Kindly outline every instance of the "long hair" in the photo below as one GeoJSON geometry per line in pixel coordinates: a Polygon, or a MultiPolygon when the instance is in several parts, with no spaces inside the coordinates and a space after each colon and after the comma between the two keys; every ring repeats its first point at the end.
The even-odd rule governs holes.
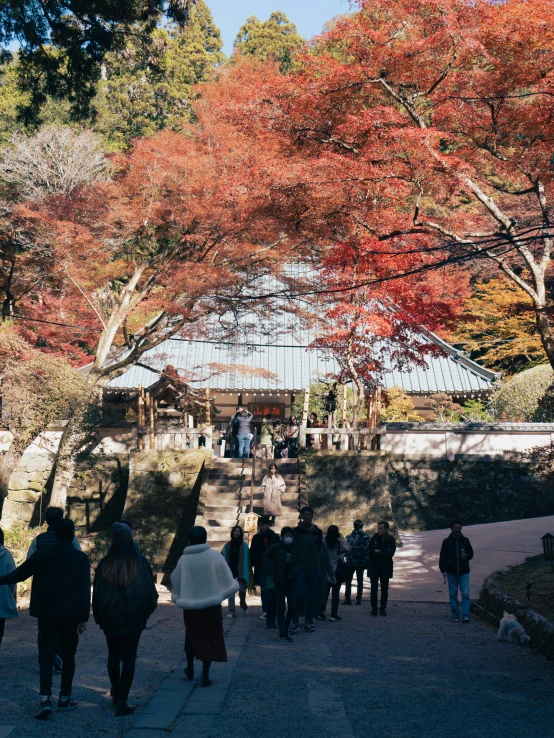
{"type": "Polygon", "coordinates": [[[235,525],[231,530],[230,540],[233,542],[242,543],[243,541],[244,534],[242,529],[239,525],[235,525]],[[234,538],[233,534],[236,529],[238,529],[239,530],[241,534],[239,539],[238,540],[234,538]]]}
{"type": "Polygon", "coordinates": [[[340,537],[339,528],[335,525],[331,525],[328,529],[326,535],[326,543],[328,548],[335,548],[339,541],[340,537]]]}
{"type": "Polygon", "coordinates": [[[276,475],[277,477],[278,473],[278,468],[276,464],[275,463],[271,463],[268,467],[267,474],[267,476],[270,476],[271,472],[271,470],[274,466],[276,475]]]}
{"type": "Polygon", "coordinates": [[[111,586],[119,590],[121,590],[131,587],[135,582],[137,574],[137,556],[133,541],[121,546],[111,546],[106,556],[101,563],[101,577],[111,586]]]}

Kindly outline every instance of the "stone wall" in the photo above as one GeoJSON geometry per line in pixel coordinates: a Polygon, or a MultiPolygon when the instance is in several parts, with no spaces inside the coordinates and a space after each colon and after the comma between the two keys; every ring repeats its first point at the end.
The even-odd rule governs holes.
{"type": "Polygon", "coordinates": [[[8,529],[12,525],[28,526],[34,518],[40,518],[40,504],[42,496],[52,470],[53,460],[51,455],[43,453],[26,452],[21,458],[16,468],[12,473],[10,477],[8,494],[2,505],[2,526],[8,529]]]}
{"type": "Polygon", "coordinates": [[[123,517],[132,523],[136,538],[143,552],[157,572],[167,572],[173,569],[185,545],[186,534],[194,523],[201,484],[201,472],[205,463],[211,456],[206,449],[133,452],[130,456],[129,484],[123,517]]]}
{"type": "Polygon", "coordinates": [[[494,458],[472,457],[450,461],[438,458],[419,459],[390,457],[370,452],[344,452],[339,454],[309,454],[306,459],[307,479],[307,498],[317,511],[318,520],[325,525],[332,523],[348,528],[357,516],[369,523],[380,517],[393,520],[399,529],[435,529],[447,527],[453,518],[461,517],[466,525],[554,514],[554,481],[532,475],[528,464],[500,457],[494,458]]]}
{"type": "Polygon", "coordinates": [[[74,521],[77,526],[82,527],[88,532],[94,532],[104,530],[111,527],[112,523],[120,519],[124,508],[128,488],[129,472],[129,454],[118,454],[117,455],[95,458],[93,464],[78,467],[72,481],[68,495],[68,516],[74,521]]]}
{"type": "Polygon", "coordinates": [[[506,572],[500,571],[495,573],[486,579],[481,592],[479,602],[480,608],[475,609],[476,614],[492,623],[497,628],[504,611],[514,614],[531,639],[530,646],[550,660],[554,660],[554,623],[539,614],[527,605],[508,595],[502,591],[502,580],[506,572]]]}

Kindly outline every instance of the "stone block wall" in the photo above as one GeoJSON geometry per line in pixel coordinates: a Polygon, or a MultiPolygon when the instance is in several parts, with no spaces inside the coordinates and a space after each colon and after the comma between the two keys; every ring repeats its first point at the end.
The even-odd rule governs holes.
{"type": "Polygon", "coordinates": [[[36,512],[37,505],[41,500],[42,495],[52,471],[53,459],[51,455],[45,453],[41,454],[33,452],[23,454],[16,468],[10,476],[8,495],[3,504],[2,511],[2,526],[8,528],[15,524],[21,526],[28,526],[36,512]]]}
{"type": "Polygon", "coordinates": [[[201,484],[201,473],[205,463],[212,455],[205,449],[190,450],[151,450],[131,453],[128,491],[123,516],[132,523],[136,538],[144,554],[157,572],[167,572],[173,569],[185,545],[186,533],[194,523],[201,484]]]}
{"type": "Polygon", "coordinates": [[[447,527],[453,518],[460,517],[466,525],[554,514],[554,480],[537,476],[532,473],[528,464],[503,457],[490,458],[476,457],[451,460],[436,458],[419,459],[392,457],[369,452],[347,452],[339,454],[312,454],[307,456],[306,465],[307,498],[317,513],[317,519],[322,526],[333,523],[348,529],[357,516],[369,524],[380,518],[392,520],[398,528],[423,530],[447,527]]]}
{"type": "Polygon", "coordinates": [[[109,528],[112,523],[120,519],[124,508],[128,488],[129,472],[129,454],[117,454],[111,456],[95,458],[94,463],[77,469],[68,494],[68,516],[74,521],[77,526],[85,528],[87,532],[93,532],[109,528]]]}

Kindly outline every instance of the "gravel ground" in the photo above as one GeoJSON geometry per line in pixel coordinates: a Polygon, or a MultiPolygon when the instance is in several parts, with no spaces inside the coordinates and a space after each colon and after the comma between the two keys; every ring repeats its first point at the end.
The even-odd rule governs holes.
{"type": "MultiPolygon", "coordinates": [[[[368,605],[341,608],[342,623],[317,623],[315,634],[298,633],[293,644],[280,644],[256,617],[258,608],[252,608],[250,634],[222,709],[209,738],[242,738],[261,734],[270,738],[287,734],[289,728],[304,738],[365,738],[368,734],[386,738],[449,738],[456,732],[467,738],[509,738],[524,735],[534,738],[553,734],[554,712],[552,689],[554,682],[554,664],[542,660],[530,650],[497,641],[494,628],[474,618],[470,625],[452,623],[447,604],[390,602],[388,618],[370,618],[368,605]]],[[[181,730],[187,726],[183,716],[181,730]]]]}
{"type": "MultiPolygon", "coordinates": [[[[36,639],[37,633],[36,620],[23,611],[17,619],[7,622],[4,640],[0,649],[0,673],[2,680],[2,690],[0,694],[0,726],[17,725],[8,738],[52,737],[66,734],[76,738],[95,736],[117,737],[128,729],[164,679],[184,660],[183,645],[184,631],[181,611],[167,601],[167,594],[150,620],[140,642],[135,677],[130,696],[130,703],[140,707],[132,718],[115,718],[109,695],[109,683],[106,666],[107,649],[103,633],[92,621],[88,623],[86,632],[80,638],[76,659],[76,674],[72,695],[79,705],[78,709],[66,714],[54,713],[47,722],[36,721],[33,716],[38,706],[38,686],[39,676],[36,639]]],[[[58,696],[60,677],[54,676],[53,695],[58,696]]]]}

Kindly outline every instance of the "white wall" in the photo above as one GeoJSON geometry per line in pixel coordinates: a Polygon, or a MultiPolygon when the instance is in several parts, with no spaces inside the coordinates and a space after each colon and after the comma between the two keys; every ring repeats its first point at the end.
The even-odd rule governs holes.
{"type": "Polygon", "coordinates": [[[421,423],[408,424],[394,423],[382,427],[381,444],[381,451],[393,455],[442,457],[453,461],[457,456],[486,455],[497,455],[517,451],[527,451],[533,447],[549,445],[554,439],[554,424],[509,423],[497,424],[471,424],[465,425],[421,423]]]}

